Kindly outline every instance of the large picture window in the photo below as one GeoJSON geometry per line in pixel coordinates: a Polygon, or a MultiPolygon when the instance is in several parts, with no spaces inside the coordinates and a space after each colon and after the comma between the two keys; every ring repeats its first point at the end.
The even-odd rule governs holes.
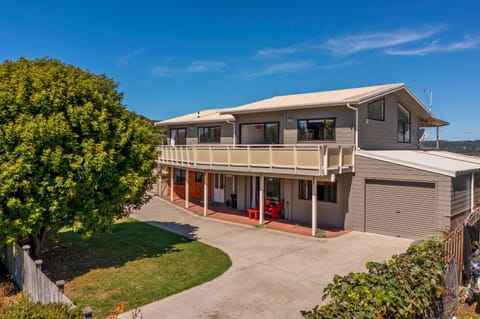
{"type": "Polygon", "coordinates": [[[398,104],[398,142],[401,143],[410,143],[411,139],[411,119],[410,112],[404,107],[400,104],[398,104]]]}
{"type": "MultiPolygon", "coordinates": [[[[336,202],[337,198],[337,191],[336,182],[332,182],[318,181],[317,184],[317,200],[319,201],[336,202]]],[[[312,200],[312,182],[308,180],[299,180],[299,199],[308,200],[312,200]]]]}
{"type": "Polygon", "coordinates": [[[171,129],[170,130],[170,145],[186,145],[186,128],[173,128],[171,129]]]}
{"type": "Polygon", "coordinates": [[[220,143],[221,132],[221,128],[220,126],[216,126],[214,127],[199,127],[198,130],[198,139],[199,143],[220,143]]]}
{"type": "Polygon", "coordinates": [[[174,184],[177,185],[185,185],[185,175],[186,171],[182,169],[174,169],[174,184]]]}
{"type": "Polygon", "coordinates": [[[241,144],[279,144],[279,122],[271,122],[269,123],[242,124],[240,126],[240,138],[241,144]]]}
{"type": "Polygon", "coordinates": [[[368,104],[367,108],[368,110],[368,116],[367,114],[368,119],[383,121],[385,120],[385,101],[386,100],[382,99],[368,104]]]}
{"type": "Polygon", "coordinates": [[[322,119],[297,120],[297,137],[298,141],[314,141],[335,140],[335,118],[326,118],[322,119]]]}

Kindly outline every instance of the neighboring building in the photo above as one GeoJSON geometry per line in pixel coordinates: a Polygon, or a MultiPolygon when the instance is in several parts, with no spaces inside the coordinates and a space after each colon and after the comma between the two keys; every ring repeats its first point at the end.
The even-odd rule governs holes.
{"type": "Polygon", "coordinates": [[[312,225],[312,234],[316,233],[316,226],[339,228],[411,238],[417,238],[449,228],[465,218],[480,197],[480,159],[447,152],[419,150],[419,128],[424,127],[438,127],[449,124],[435,118],[403,83],[377,86],[274,97],[234,108],[206,110],[159,122],[169,127],[169,145],[160,147],[159,165],[168,172],[164,177],[165,188],[161,195],[202,201],[206,210],[209,202],[223,203],[236,193],[238,209],[245,210],[259,205],[261,222],[263,222],[263,198],[282,200],[282,217],[289,221],[312,225]]]}

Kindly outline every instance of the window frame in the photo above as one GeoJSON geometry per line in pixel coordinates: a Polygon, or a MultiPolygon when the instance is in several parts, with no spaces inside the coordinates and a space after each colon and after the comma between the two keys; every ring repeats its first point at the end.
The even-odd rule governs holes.
{"type": "Polygon", "coordinates": [[[297,119],[297,142],[317,142],[315,141],[323,142],[327,141],[328,142],[335,142],[336,140],[336,117],[326,117],[324,118],[319,118],[301,119],[297,119]],[[308,136],[308,123],[311,121],[324,121],[324,136],[325,138],[327,136],[326,125],[327,121],[332,120],[333,120],[333,138],[315,139],[309,139],[308,136]],[[307,136],[305,139],[301,139],[300,133],[299,135],[300,126],[300,122],[303,122],[301,121],[306,121],[306,128],[307,136]]]}
{"type": "Polygon", "coordinates": [[[264,143],[261,144],[270,145],[275,145],[280,144],[280,122],[278,121],[273,121],[271,122],[245,123],[243,123],[239,124],[240,132],[239,136],[240,144],[242,144],[242,134],[243,128],[244,126],[255,125],[263,125],[263,139],[264,143]],[[273,124],[277,125],[277,131],[276,129],[277,139],[277,143],[275,143],[265,144],[266,142],[266,125],[269,124],[273,124]]]}
{"type": "Polygon", "coordinates": [[[176,136],[175,140],[175,144],[173,144],[174,146],[179,145],[187,145],[187,128],[185,127],[179,127],[177,128],[170,128],[169,131],[170,145],[173,145],[171,144],[172,138],[172,131],[176,131],[175,136],[176,136]],[[179,130],[183,130],[184,132],[185,139],[185,143],[178,143],[178,132],[179,130]]]}
{"type": "Polygon", "coordinates": [[[195,172],[195,176],[194,178],[195,182],[199,183],[202,182],[203,182],[203,172],[195,172]]]}
{"type": "Polygon", "coordinates": [[[411,143],[412,136],[411,123],[411,112],[405,107],[400,103],[397,103],[397,143],[407,144],[411,143]],[[399,115],[401,111],[402,108],[407,114],[408,112],[408,123],[406,122],[401,122],[403,123],[402,128],[402,133],[400,133],[400,127],[401,129],[399,115]],[[406,128],[405,124],[409,125],[408,126],[408,141],[405,137],[406,133],[406,128]],[[404,138],[400,139],[401,135],[404,138]]]}
{"type": "Polygon", "coordinates": [[[317,200],[320,201],[334,203],[338,202],[337,201],[337,183],[335,182],[317,181],[317,200]],[[323,186],[323,192],[319,192],[319,186],[323,186]],[[333,198],[329,198],[331,197],[333,193],[333,198]],[[319,194],[323,193],[322,196],[319,194]]]}
{"type": "Polygon", "coordinates": [[[186,169],[174,168],[174,185],[181,185],[185,186],[186,174],[186,169]]]}
{"type": "MultiPolygon", "coordinates": [[[[198,127],[197,130],[197,140],[199,144],[217,144],[221,143],[221,127],[220,125],[217,125],[213,126],[206,126],[198,127]],[[219,132],[218,137],[218,141],[202,141],[200,132],[201,130],[205,131],[205,129],[214,129],[218,128],[219,132]]],[[[201,134],[204,135],[206,134],[201,134]]]]}
{"type": "MultiPolygon", "coordinates": [[[[317,186],[317,201],[332,203],[337,203],[337,193],[338,191],[337,182],[317,181],[316,188],[317,186]],[[323,187],[323,191],[319,190],[323,187]]],[[[301,200],[312,200],[312,180],[299,180],[298,187],[298,198],[301,200]]]]}
{"type": "Polygon", "coordinates": [[[385,98],[384,98],[368,103],[367,106],[367,119],[371,120],[380,121],[385,121],[385,98]],[[381,118],[378,118],[372,117],[370,110],[370,107],[376,103],[377,103],[380,102],[382,103],[381,108],[382,111],[381,118]]]}

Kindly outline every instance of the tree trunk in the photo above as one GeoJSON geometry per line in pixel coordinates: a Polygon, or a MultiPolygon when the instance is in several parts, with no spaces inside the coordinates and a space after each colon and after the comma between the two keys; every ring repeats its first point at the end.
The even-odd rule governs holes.
{"type": "Polygon", "coordinates": [[[38,234],[28,234],[31,248],[31,257],[34,259],[40,259],[42,246],[44,240],[46,235],[46,228],[44,227],[43,226],[38,234]]]}

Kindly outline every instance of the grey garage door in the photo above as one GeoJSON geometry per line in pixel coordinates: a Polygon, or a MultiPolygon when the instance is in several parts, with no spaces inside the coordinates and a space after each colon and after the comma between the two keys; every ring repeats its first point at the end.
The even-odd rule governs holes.
{"type": "Polygon", "coordinates": [[[378,233],[393,236],[409,238],[419,238],[435,232],[435,184],[431,183],[415,182],[408,182],[377,180],[366,180],[365,194],[366,202],[365,226],[366,232],[378,233]]]}

